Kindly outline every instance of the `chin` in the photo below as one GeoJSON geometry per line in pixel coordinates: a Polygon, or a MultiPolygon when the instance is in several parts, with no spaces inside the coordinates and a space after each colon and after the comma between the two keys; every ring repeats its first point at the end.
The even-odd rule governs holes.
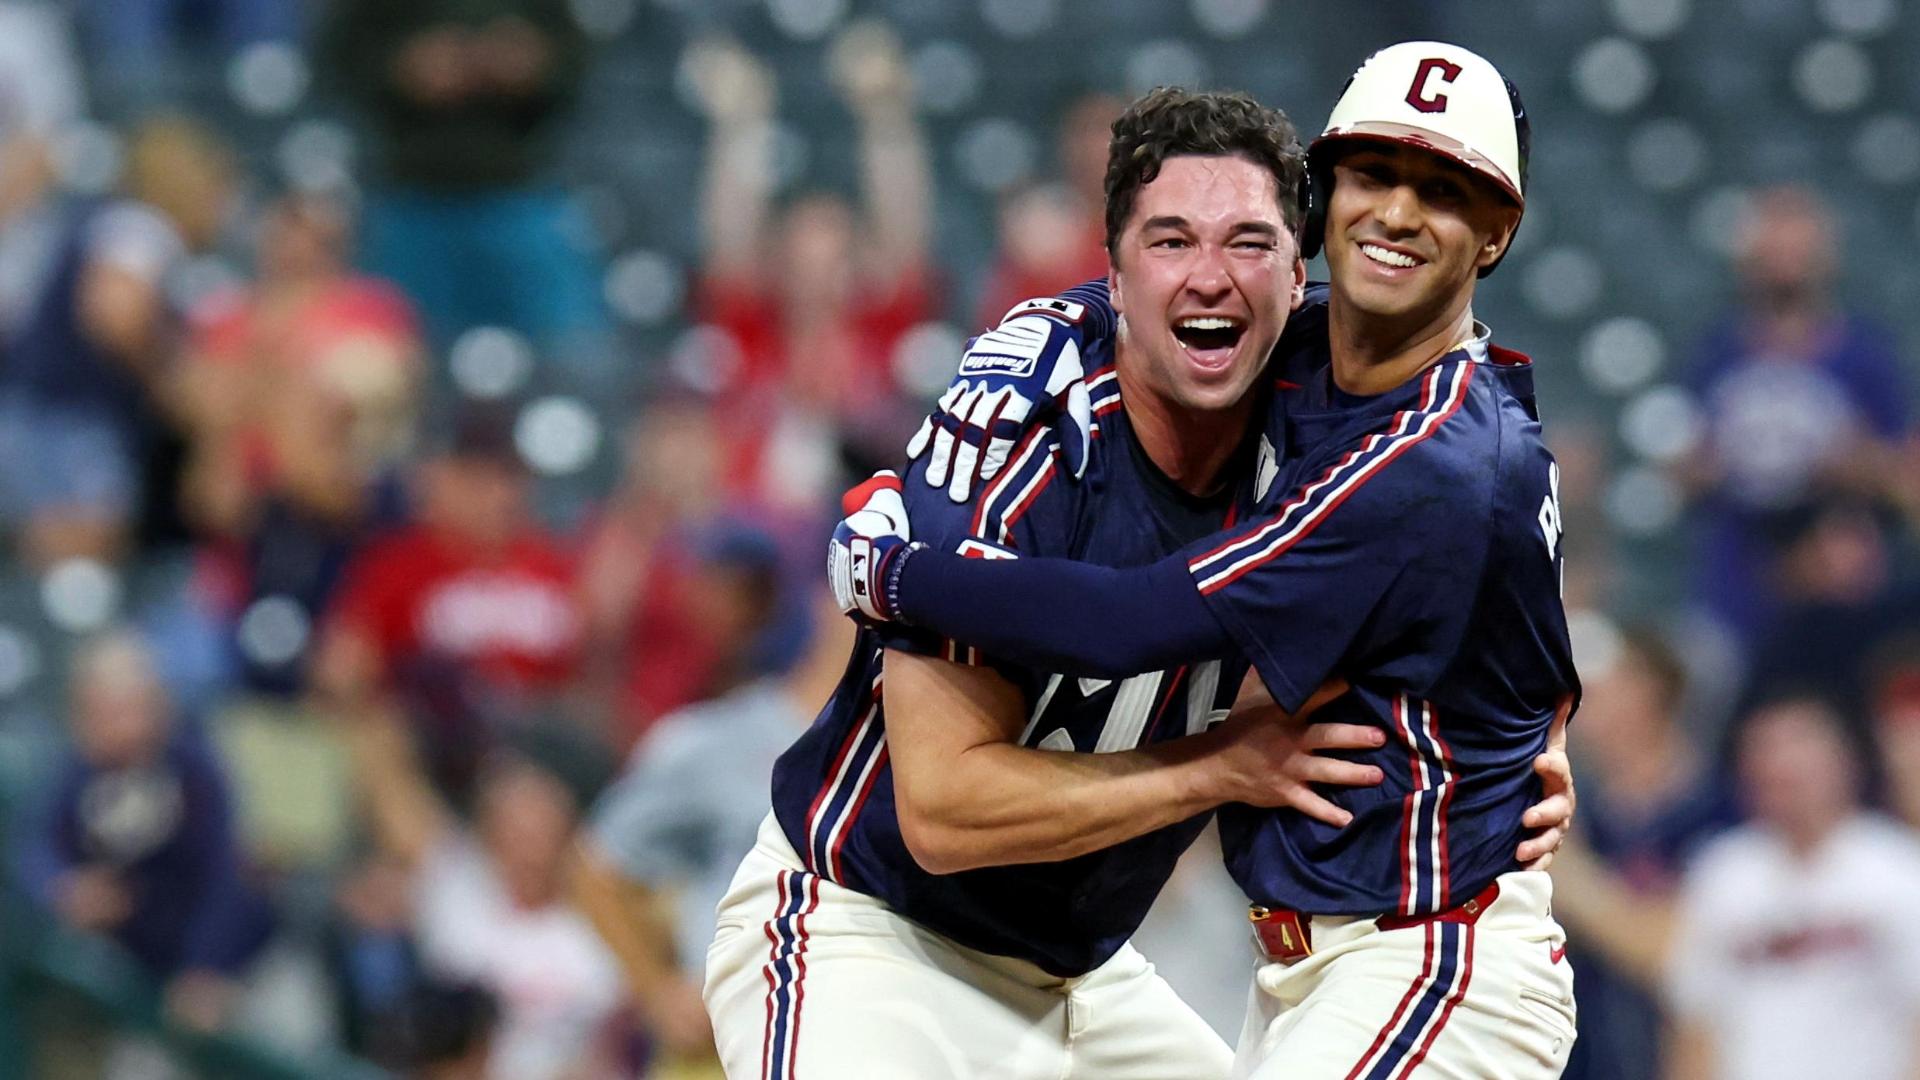
{"type": "Polygon", "coordinates": [[[1177,401],[1184,409],[1194,412],[1219,412],[1228,410],[1240,403],[1251,388],[1253,381],[1252,376],[1237,376],[1229,382],[1200,384],[1190,384],[1179,389],[1177,401]]]}
{"type": "Polygon", "coordinates": [[[1383,318],[1402,317],[1419,309],[1423,298],[1411,289],[1383,285],[1375,282],[1362,282],[1356,287],[1350,285],[1336,288],[1343,300],[1350,306],[1367,315],[1383,318]]]}

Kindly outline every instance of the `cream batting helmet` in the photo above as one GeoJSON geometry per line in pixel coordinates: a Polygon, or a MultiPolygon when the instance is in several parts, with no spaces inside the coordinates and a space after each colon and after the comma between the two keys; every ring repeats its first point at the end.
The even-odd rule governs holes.
{"type": "Polygon", "coordinates": [[[1523,210],[1531,128],[1517,89],[1486,59],[1461,46],[1429,40],[1394,44],[1371,55],[1349,79],[1323,131],[1308,150],[1310,209],[1302,237],[1302,251],[1310,258],[1322,245],[1325,212],[1332,186],[1332,161],[1341,146],[1361,139],[1413,145],[1455,161],[1485,178],[1523,210]]]}

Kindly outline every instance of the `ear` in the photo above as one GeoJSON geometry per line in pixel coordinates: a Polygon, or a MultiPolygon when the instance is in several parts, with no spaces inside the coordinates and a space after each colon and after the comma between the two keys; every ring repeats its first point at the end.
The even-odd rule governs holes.
{"type": "Polygon", "coordinates": [[[1497,221],[1493,230],[1477,254],[1475,262],[1476,267],[1483,269],[1499,261],[1510,245],[1520,220],[1520,212],[1516,209],[1511,209],[1504,212],[1497,221]]]}
{"type": "Polygon", "coordinates": [[[1307,279],[1307,269],[1305,259],[1296,253],[1291,272],[1292,281],[1290,289],[1289,310],[1298,310],[1304,302],[1304,289],[1307,279]]]}
{"type": "Polygon", "coordinates": [[[1117,316],[1124,313],[1123,276],[1117,267],[1110,262],[1108,279],[1110,292],[1110,302],[1117,316]]]}

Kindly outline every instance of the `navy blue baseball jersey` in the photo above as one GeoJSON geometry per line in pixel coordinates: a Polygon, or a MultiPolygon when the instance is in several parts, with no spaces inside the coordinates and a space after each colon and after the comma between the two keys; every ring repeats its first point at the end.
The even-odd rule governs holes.
{"type": "Polygon", "coordinates": [[[1280,431],[1270,431],[1282,466],[1261,513],[1232,534],[1189,551],[1191,581],[1283,706],[1298,706],[1330,675],[1346,676],[1354,690],[1331,703],[1315,720],[1378,725],[1390,736],[1385,749],[1351,756],[1382,767],[1387,779],[1377,788],[1340,788],[1332,797],[1356,816],[1339,830],[1287,811],[1223,809],[1220,825],[1230,871],[1255,902],[1319,913],[1432,912],[1460,904],[1514,864],[1522,812],[1540,793],[1531,768],[1556,709],[1578,690],[1560,593],[1562,560],[1557,468],[1542,440],[1527,358],[1478,340],[1464,344],[1401,388],[1364,400],[1341,395],[1331,383],[1320,309],[1303,312],[1280,373],[1298,388],[1285,392],[1280,431]]]}
{"type": "Polygon", "coordinates": [[[1280,705],[1297,709],[1328,677],[1345,677],[1353,689],[1325,706],[1314,719],[1375,725],[1389,736],[1382,750],[1344,755],[1383,768],[1384,784],[1326,793],[1356,816],[1339,829],[1288,810],[1221,809],[1221,828],[1229,869],[1254,902],[1322,914],[1438,911],[1462,902],[1514,864],[1522,811],[1540,795],[1531,767],[1557,708],[1578,693],[1559,590],[1562,565],[1556,467],[1542,442],[1527,358],[1477,340],[1464,343],[1401,387],[1370,399],[1343,395],[1331,383],[1323,290],[1314,289],[1311,304],[1293,317],[1274,359],[1275,393],[1258,472],[1259,510],[1242,525],[1150,566],[1121,571],[1044,559],[980,566],[925,551],[906,559],[899,578],[900,609],[907,618],[996,651],[1085,675],[1158,666],[1238,648],[1251,661],[1280,705]]]}
{"type": "MultiPolygon", "coordinates": [[[[862,630],[838,690],[811,727],[777,762],[773,779],[773,807],[785,834],[811,871],[882,900],[900,914],[975,950],[1023,958],[1058,976],[1082,975],[1110,957],[1135,930],[1208,815],[1069,860],[933,875],[919,868],[902,840],[894,802],[883,700],[885,649],[993,666],[1022,691],[1029,718],[1019,742],[1043,750],[1098,752],[1125,750],[1193,733],[1224,717],[1246,669],[1244,659],[1204,660],[1110,680],[1066,677],[981,656],[970,648],[912,629],[862,630]]],[[[1158,472],[1135,440],[1110,365],[1110,341],[1087,350],[1095,423],[1086,475],[1078,482],[1057,475],[1057,448],[1050,431],[1038,426],[1015,448],[1004,471],[968,505],[956,505],[921,478],[927,461],[918,463],[903,485],[915,537],[941,550],[985,559],[1049,555],[1122,567],[1153,563],[1227,524],[1253,499],[1250,477],[1240,476],[1215,500],[1194,499],[1158,472]]]]}

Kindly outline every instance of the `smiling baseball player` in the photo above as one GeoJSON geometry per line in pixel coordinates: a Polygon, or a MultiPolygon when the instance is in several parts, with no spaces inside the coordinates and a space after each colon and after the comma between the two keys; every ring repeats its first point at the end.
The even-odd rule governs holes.
{"type": "MultiPolygon", "coordinates": [[[[1338,831],[1290,812],[1229,806],[1220,815],[1228,868],[1249,897],[1261,955],[1235,1075],[1265,1077],[1558,1076],[1574,1037],[1572,984],[1545,874],[1520,868],[1511,854],[1521,807],[1539,791],[1529,764],[1578,693],[1559,593],[1561,553],[1556,467],[1542,442],[1527,358],[1492,345],[1471,311],[1475,283],[1503,258],[1524,209],[1528,124],[1517,93],[1487,60],[1453,44],[1411,41],[1377,52],[1354,74],[1308,157],[1314,203],[1302,247],[1325,247],[1331,280],[1327,305],[1297,315],[1274,357],[1283,409],[1271,486],[1256,518],[1147,567],[1120,570],[1055,559],[963,560],[856,514],[836,536],[866,548],[868,580],[855,587],[845,559],[830,560],[830,578],[866,617],[898,619],[1028,663],[1087,679],[1244,653],[1281,708],[1297,707],[1330,676],[1352,683],[1321,715],[1381,730],[1387,744],[1351,756],[1383,770],[1386,783],[1331,795],[1355,820],[1338,831]]],[[[1221,337],[1198,325],[1175,328],[1195,366],[1212,366],[1221,337]]],[[[1123,329],[1161,314],[1128,306],[1115,291],[1123,329]]]]}

